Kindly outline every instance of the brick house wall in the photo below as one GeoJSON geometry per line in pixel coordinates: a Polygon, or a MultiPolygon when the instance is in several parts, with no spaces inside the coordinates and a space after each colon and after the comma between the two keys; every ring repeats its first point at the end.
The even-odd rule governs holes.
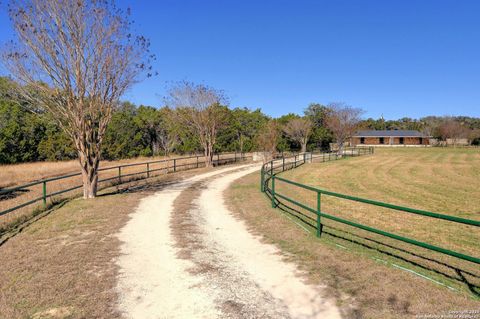
{"type": "Polygon", "coordinates": [[[384,144],[380,143],[380,137],[367,137],[363,138],[364,142],[365,143],[361,143],[362,138],[358,137],[352,137],[352,145],[386,145],[384,146],[393,145],[429,145],[429,137],[403,137],[403,144],[400,143],[401,137],[384,137],[384,144]]]}

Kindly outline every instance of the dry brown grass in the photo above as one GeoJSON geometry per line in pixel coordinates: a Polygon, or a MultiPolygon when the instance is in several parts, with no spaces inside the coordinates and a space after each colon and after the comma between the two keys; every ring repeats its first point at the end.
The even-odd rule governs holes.
{"type": "Polygon", "coordinates": [[[61,318],[113,318],[118,316],[114,307],[116,296],[114,289],[117,270],[112,260],[119,254],[119,241],[113,236],[127,220],[127,214],[133,210],[142,194],[116,195],[101,197],[91,201],[74,200],[48,216],[44,217],[0,247],[0,257],[2,264],[0,271],[0,312],[3,318],[22,318],[65,309],[67,315],[61,318]]]}
{"type": "MultiPolygon", "coordinates": [[[[29,182],[51,177],[80,172],[80,167],[77,160],[73,160],[69,161],[45,162],[26,163],[7,165],[0,165],[0,189],[28,183],[29,182]]],[[[101,168],[116,166],[125,164],[140,163],[151,161],[163,160],[168,157],[163,156],[158,156],[156,157],[142,157],[113,161],[102,161],[100,167],[101,168]]],[[[167,158],[170,159],[182,157],[186,157],[189,155],[182,156],[172,155],[167,158]]]]}
{"type": "MultiPolygon", "coordinates": [[[[321,240],[314,237],[314,229],[299,220],[302,215],[271,208],[269,199],[259,191],[259,174],[253,174],[240,180],[229,189],[228,196],[232,210],[245,220],[253,232],[260,235],[267,241],[276,245],[308,274],[307,278],[316,283],[326,283],[342,308],[346,318],[410,318],[422,314],[440,314],[453,310],[479,309],[480,299],[474,295],[480,293],[480,272],[477,266],[406,245],[324,220],[326,225],[321,240]],[[440,283],[433,282],[408,271],[414,271],[440,283]],[[451,286],[455,291],[447,288],[441,284],[451,286]],[[435,260],[426,260],[425,255],[435,260]]],[[[379,150],[374,156],[355,158],[328,163],[306,165],[283,175],[295,180],[322,187],[329,190],[421,208],[453,214],[469,218],[478,218],[479,198],[475,195],[479,186],[479,166],[474,164],[480,157],[479,150],[402,149],[398,150],[379,150]]],[[[424,236],[438,244],[450,244],[478,257],[478,231],[471,229],[468,233],[448,228],[428,232],[428,227],[438,227],[435,223],[420,221],[410,214],[395,219],[386,212],[363,207],[358,208],[323,198],[321,210],[378,227],[386,227],[409,236],[424,236]],[[461,238],[452,243],[451,238],[461,238]]],[[[313,194],[285,189],[278,183],[277,190],[315,206],[313,194]]]]}
{"type": "Polygon", "coordinates": [[[0,246],[0,259],[2,263],[0,270],[0,318],[116,318],[120,316],[115,307],[117,298],[115,287],[118,270],[114,260],[120,253],[119,247],[120,243],[115,235],[128,219],[128,214],[134,210],[141,198],[167,185],[170,181],[196,174],[206,169],[201,169],[165,176],[148,182],[143,181],[123,185],[121,193],[108,194],[115,188],[104,190],[103,195],[93,200],[73,200],[42,218],[0,246]]]}
{"type": "MultiPolygon", "coordinates": [[[[45,178],[58,176],[72,173],[76,173],[80,171],[80,167],[77,160],[72,160],[70,161],[46,162],[40,162],[5,165],[0,165],[0,188],[10,187],[27,183],[45,178]]],[[[165,159],[162,157],[141,157],[137,158],[115,161],[101,161],[101,167],[109,167],[124,164],[136,163],[148,161],[165,159]]]]}
{"type": "MultiPolygon", "coordinates": [[[[473,149],[431,149],[379,149],[375,155],[327,163],[316,163],[286,172],[280,176],[326,190],[374,200],[471,219],[480,220],[480,196],[476,196],[480,187],[480,151],[473,149]]],[[[480,256],[480,233],[476,227],[431,218],[322,195],[322,211],[349,220],[443,247],[475,256],[480,256]]],[[[316,193],[290,186],[282,182],[277,182],[277,191],[307,204],[311,207],[316,207],[316,193]]],[[[327,226],[344,228],[343,224],[323,220],[327,226]]],[[[438,257],[445,262],[450,258],[438,257]]]]}
{"type": "MultiPolygon", "coordinates": [[[[79,167],[77,161],[69,161],[65,162],[44,162],[24,164],[0,166],[0,180],[4,184],[0,184],[0,188],[7,186],[11,187],[20,185],[45,178],[54,177],[79,172],[79,167]]],[[[42,185],[40,184],[21,189],[21,190],[5,195],[0,195],[0,212],[34,199],[42,197],[42,185]]],[[[2,228],[7,228],[16,223],[31,215],[33,211],[38,210],[43,208],[42,200],[0,217],[0,235],[2,232],[2,228]]],[[[49,194],[82,185],[82,180],[80,175],[54,181],[47,183],[47,192],[49,194]]],[[[147,164],[124,167],[121,170],[122,176],[129,175],[121,178],[122,182],[146,177],[147,164]]],[[[104,160],[101,164],[101,168],[105,168],[127,164],[134,164],[164,160],[164,156],[154,158],[139,158],[110,162],[104,160]]],[[[99,180],[112,179],[108,181],[100,183],[100,188],[107,187],[119,183],[118,174],[118,169],[113,169],[109,170],[104,170],[99,172],[99,180]]],[[[154,176],[165,175],[167,171],[172,172],[173,161],[149,164],[150,176],[154,176]]],[[[197,160],[195,157],[182,159],[184,157],[177,156],[173,156],[168,159],[176,159],[177,171],[196,167],[197,160]]],[[[70,197],[80,195],[82,192],[81,188],[66,193],[50,197],[48,203],[54,203],[70,197]]],[[[225,154],[220,156],[220,160],[233,157],[235,154],[225,154]]],[[[202,165],[203,157],[199,156],[200,168],[202,165]]],[[[217,156],[213,157],[216,161],[217,156]]]]}

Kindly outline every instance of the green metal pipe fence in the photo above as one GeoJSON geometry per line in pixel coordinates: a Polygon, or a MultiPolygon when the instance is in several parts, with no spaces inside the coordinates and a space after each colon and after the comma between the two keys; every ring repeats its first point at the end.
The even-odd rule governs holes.
{"type": "MultiPolygon", "coordinates": [[[[377,234],[400,241],[474,263],[480,264],[480,258],[468,255],[455,251],[395,234],[348,220],[326,213],[321,210],[321,201],[322,195],[334,197],[385,208],[401,212],[419,215],[475,227],[480,227],[480,221],[468,219],[411,208],[353,196],[338,193],[325,190],[296,182],[276,175],[287,170],[297,167],[298,161],[297,157],[292,158],[283,158],[279,160],[273,160],[264,164],[261,169],[261,191],[267,193],[270,197],[273,208],[277,207],[282,200],[308,211],[316,215],[316,233],[319,238],[321,236],[323,225],[320,219],[324,218],[377,234]],[[309,206],[278,192],[275,186],[279,182],[317,193],[317,204],[315,208],[309,206]],[[285,165],[286,162],[291,165],[285,165]]],[[[325,153],[316,155],[311,154],[311,159],[323,162],[347,157],[373,154],[374,148],[353,148],[345,150],[342,154],[325,153]]],[[[308,158],[309,153],[305,153],[303,156],[308,158]]],[[[304,158],[301,164],[306,162],[304,158]]]]}
{"type": "MultiPolygon", "coordinates": [[[[182,157],[178,158],[159,160],[137,163],[127,164],[98,169],[99,173],[118,170],[118,174],[104,179],[99,179],[98,183],[102,183],[115,181],[119,184],[131,181],[128,177],[137,176],[141,179],[153,177],[155,172],[171,173],[204,167],[205,163],[204,157],[200,155],[182,157]],[[127,174],[121,172],[123,168],[138,167],[145,169],[127,174]],[[160,168],[152,169],[151,166],[155,164],[165,164],[160,168]]],[[[34,186],[41,185],[42,195],[0,211],[0,216],[2,216],[38,202],[42,202],[45,207],[47,204],[47,199],[82,188],[83,184],[79,184],[63,189],[54,192],[48,193],[48,184],[57,181],[81,176],[81,172],[48,178],[9,188],[0,189],[0,203],[2,198],[15,193],[25,191],[34,186]]],[[[244,153],[238,153],[230,153],[216,154],[212,162],[214,166],[216,166],[228,164],[246,160],[249,157],[244,153]]],[[[9,199],[2,199],[6,201],[9,199]]]]}

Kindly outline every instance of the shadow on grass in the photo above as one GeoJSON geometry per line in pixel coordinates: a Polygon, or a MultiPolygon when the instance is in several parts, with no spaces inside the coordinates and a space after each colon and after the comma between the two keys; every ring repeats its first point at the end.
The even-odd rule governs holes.
{"type": "MultiPolygon", "coordinates": [[[[163,190],[167,188],[174,190],[182,185],[183,177],[177,178],[179,176],[171,173],[182,173],[198,169],[206,168],[203,164],[197,167],[195,163],[191,164],[187,164],[182,166],[175,171],[170,170],[161,174],[153,175],[149,178],[164,178],[160,180],[150,180],[145,177],[134,177],[126,181],[120,183],[116,182],[109,187],[118,187],[107,192],[103,192],[97,195],[97,197],[107,196],[122,193],[151,192],[155,192],[163,190]],[[130,184],[139,181],[145,181],[145,183],[133,185],[130,184]],[[121,188],[120,186],[125,186],[121,188]]],[[[239,160],[235,161],[231,159],[224,159],[219,162],[215,161],[213,167],[218,167],[236,163],[241,164],[246,162],[246,160],[239,160]]]]}
{"type": "MultiPolygon", "coordinates": [[[[429,271],[466,286],[471,293],[476,297],[480,297],[480,286],[476,283],[472,282],[472,278],[476,279],[480,279],[480,275],[456,265],[448,264],[447,262],[424,256],[404,248],[400,247],[371,238],[360,235],[341,228],[333,227],[329,225],[323,225],[322,234],[326,234],[335,238],[343,240],[379,253],[402,261],[416,267],[429,271]],[[431,263],[441,267],[435,267],[424,263],[431,263]],[[398,253],[404,253],[407,256],[403,256],[398,253]],[[454,272],[449,274],[447,269],[454,272]],[[386,250],[388,249],[394,250],[394,252],[386,250]]],[[[278,208],[311,229],[312,231],[316,231],[316,219],[299,210],[292,207],[277,199],[275,199],[276,208],[278,208]]],[[[265,195],[271,200],[271,194],[269,189],[266,189],[265,195]]]]}
{"type": "MultiPolygon", "coordinates": [[[[7,193],[1,194],[0,195],[0,201],[4,201],[13,199],[17,197],[26,193],[30,192],[30,190],[26,188],[21,188],[23,189],[18,189],[14,191],[8,191],[7,193]]],[[[0,188],[0,191],[2,191],[2,188],[0,188]]]]}
{"type": "Polygon", "coordinates": [[[64,199],[62,200],[50,203],[45,209],[37,209],[33,211],[31,215],[21,217],[7,227],[0,229],[0,247],[5,244],[9,240],[19,234],[30,225],[39,220],[47,216],[54,211],[64,206],[70,199],[64,199]]]}
{"type": "MultiPolygon", "coordinates": [[[[164,169],[152,170],[149,176],[146,172],[138,172],[122,175],[120,179],[116,177],[99,181],[99,192],[96,197],[104,197],[122,193],[143,192],[155,192],[168,187],[174,189],[175,185],[181,185],[182,179],[178,179],[176,174],[171,174],[184,172],[205,167],[203,162],[198,165],[196,163],[180,164],[175,168],[171,167],[164,169]],[[151,180],[159,177],[167,177],[166,179],[156,180],[151,180]],[[132,184],[139,181],[145,181],[141,184],[132,184]]],[[[80,196],[75,195],[57,199],[53,196],[49,195],[51,202],[45,207],[35,209],[32,213],[19,217],[14,221],[0,228],[0,247],[10,239],[17,235],[34,222],[48,215],[57,209],[62,207],[71,200],[80,196]]],[[[214,167],[230,164],[246,162],[248,159],[221,159],[214,161],[214,167]]],[[[21,189],[16,191],[0,195],[0,200],[10,199],[18,196],[17,193],[24,193],[30,191],[26,189],[21,189]]]]}
{"type": "MultiPolygon", "coordinates": [[[[181,184],[181,180],[172,180],[170,181],[159,181],[147,182],[143,184],[139,185],[135,185],[114,189],[110,191],[106,192],[101,192],[103,193],[97,195],[97,197],[102,197],[125,193],[151,192],[155,192],[160,191],[168,187],[173,187],[176,185],[181,184]]],[[[128,181],[133,182],[142,180],[146,180],[140,178],[138,179],[128,181]]],[[[119,185],[114,185],[111,187],[117,186],[121,186],[119,185]]],[[[154,176],[158,178],[160,176],[154,176]]]]}

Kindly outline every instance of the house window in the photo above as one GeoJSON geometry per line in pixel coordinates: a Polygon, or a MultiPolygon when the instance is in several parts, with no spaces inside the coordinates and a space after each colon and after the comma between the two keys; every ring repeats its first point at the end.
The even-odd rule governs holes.
{"type": "Polygon", "coordinates": [[[360,144],[365,144],[365,139],[366,138],[362,137],[360,139],[360,144]]]}
{"type": "Polygon", "coordinates": [[[419,144],[423,145],[421,144],[423,144],[423,139],[421,136],[419,139],[419,144]]]}
{"type": "Polygon", "coordinates": [[[384,137],[380,137],[379,140],[379,144],[384,144],[385,142],[384,137]]]}
{"type": "Polygon", "coordinates": [[[399,140],[399,144],[402,144],[403,146],[404,142],[404,137],[400,137],[399,140]]]}

